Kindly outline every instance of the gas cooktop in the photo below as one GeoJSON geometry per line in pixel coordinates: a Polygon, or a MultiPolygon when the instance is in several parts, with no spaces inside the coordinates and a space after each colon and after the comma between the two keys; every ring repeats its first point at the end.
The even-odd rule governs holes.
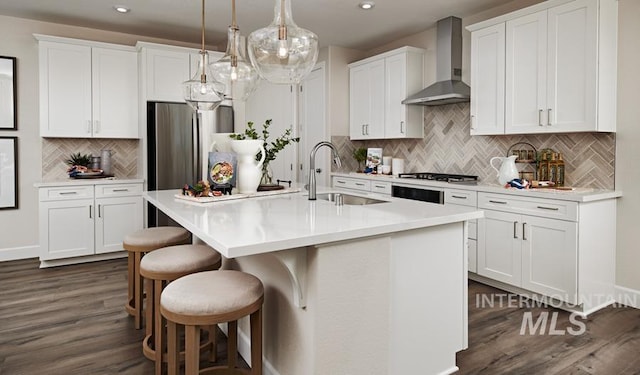
{"type": "Polygon", "coordinates": [[[453,174],[442,173],[422,172],[417,173],[403,173],[398,175],[399,178],[411,178],[418,179],[439,181],[452,183],[469,184],[477,184],[478,176],[465,175],[453,174]]]}

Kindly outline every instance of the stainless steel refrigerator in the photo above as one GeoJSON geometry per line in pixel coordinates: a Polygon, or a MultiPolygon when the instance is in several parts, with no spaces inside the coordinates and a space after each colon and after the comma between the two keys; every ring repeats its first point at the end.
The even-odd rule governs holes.
{"type": "MultiPolygon", "coordinates": [[[[200,180],[202,164],[201,139],[201,132],[206,131],[213,133],[224,133],[233,132],[233,110],[231,106],[220,106],[214,111],[212,129],[208,125],[204,130],[200,124],[200,117],[186,104],[181,103],[147,102],[147,172],[148,190],[181,189],[186,183],[193,184],[200,180]]],[[[149,203],[148,210],[148,226],[178,225],[149,203]]]]}

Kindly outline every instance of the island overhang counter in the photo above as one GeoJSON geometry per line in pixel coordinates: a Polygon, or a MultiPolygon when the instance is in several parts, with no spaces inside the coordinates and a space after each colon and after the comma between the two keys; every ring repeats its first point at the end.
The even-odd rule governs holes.
{"type": "MultiPolygon", "coordinates": [[[[264,374],[443,374],[456,372],[455,353],[467,347],[467,221],[483,217],[481,211],[457,206],[449,206],[385,197],[386,202],[362,206],[350,205],[337,206],[332,202],[322,200],[310,201],[304,192],[216,202],[204,204],[176,199],[177,190],[144,192],[145,199],[227,258],[224,267],[238,269],[254,274],[265,283],[264,334],[264,374]]],[[[240,332],[240,353],[248,353],[248,339],[240,332]]]]}

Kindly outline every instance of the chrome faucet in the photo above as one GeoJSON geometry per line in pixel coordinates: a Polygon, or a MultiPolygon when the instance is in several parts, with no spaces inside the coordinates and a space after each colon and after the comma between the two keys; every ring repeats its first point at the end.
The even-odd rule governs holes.
{"type": "Polygon", "coordinates": [[[322,141],[315,145],[312,150],[310,154],[310,164],[308,185],[309,195],[309,200],[316,200],[316,180],[315,157],[316,153],[322,146],[326,146],[332,149],[333,161],[338,169],[341,167],[341,160],[338,154],[337,148],[331,143],[327,141],[322,141]]]}

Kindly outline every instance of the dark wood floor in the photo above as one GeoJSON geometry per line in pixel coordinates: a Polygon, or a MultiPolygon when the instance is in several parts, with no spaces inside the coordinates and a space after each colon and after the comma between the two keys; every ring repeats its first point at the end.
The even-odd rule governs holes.
{"type": "MultiPolygon", "coordinates": [[[[0,375],[35,374],[148,374],[153,372],[153,364],[142,355],[140,343],[145,332],[133,329],[133,320],[125,313],[123,306],[126,296],[126,259],[44,269],[39,269],[37,260],[24,260],[0,263],[0,375]]],[[[505,292],[471,281],[469,296],[469,349],[457,355],[461,374],[640,374],[640,310],[620,307],[611,307],[592,315],[586,322],[586,332],[581,335],[520,334],[523,316],[528,310],[536,320],[543,312],[549,313],[549,322],[554,311],[559,313],[555,331],[571,328],[575,330],[580,328],[570,322],[568,313],[548,308],[519,309],[496,303],[492,308],[477,302],[478,296],[488,299],[492,294],[499,295],[505,292]]],[[[224,337],[219,334],[218,351],[221,362],[225,360],[224,337]]]]}

